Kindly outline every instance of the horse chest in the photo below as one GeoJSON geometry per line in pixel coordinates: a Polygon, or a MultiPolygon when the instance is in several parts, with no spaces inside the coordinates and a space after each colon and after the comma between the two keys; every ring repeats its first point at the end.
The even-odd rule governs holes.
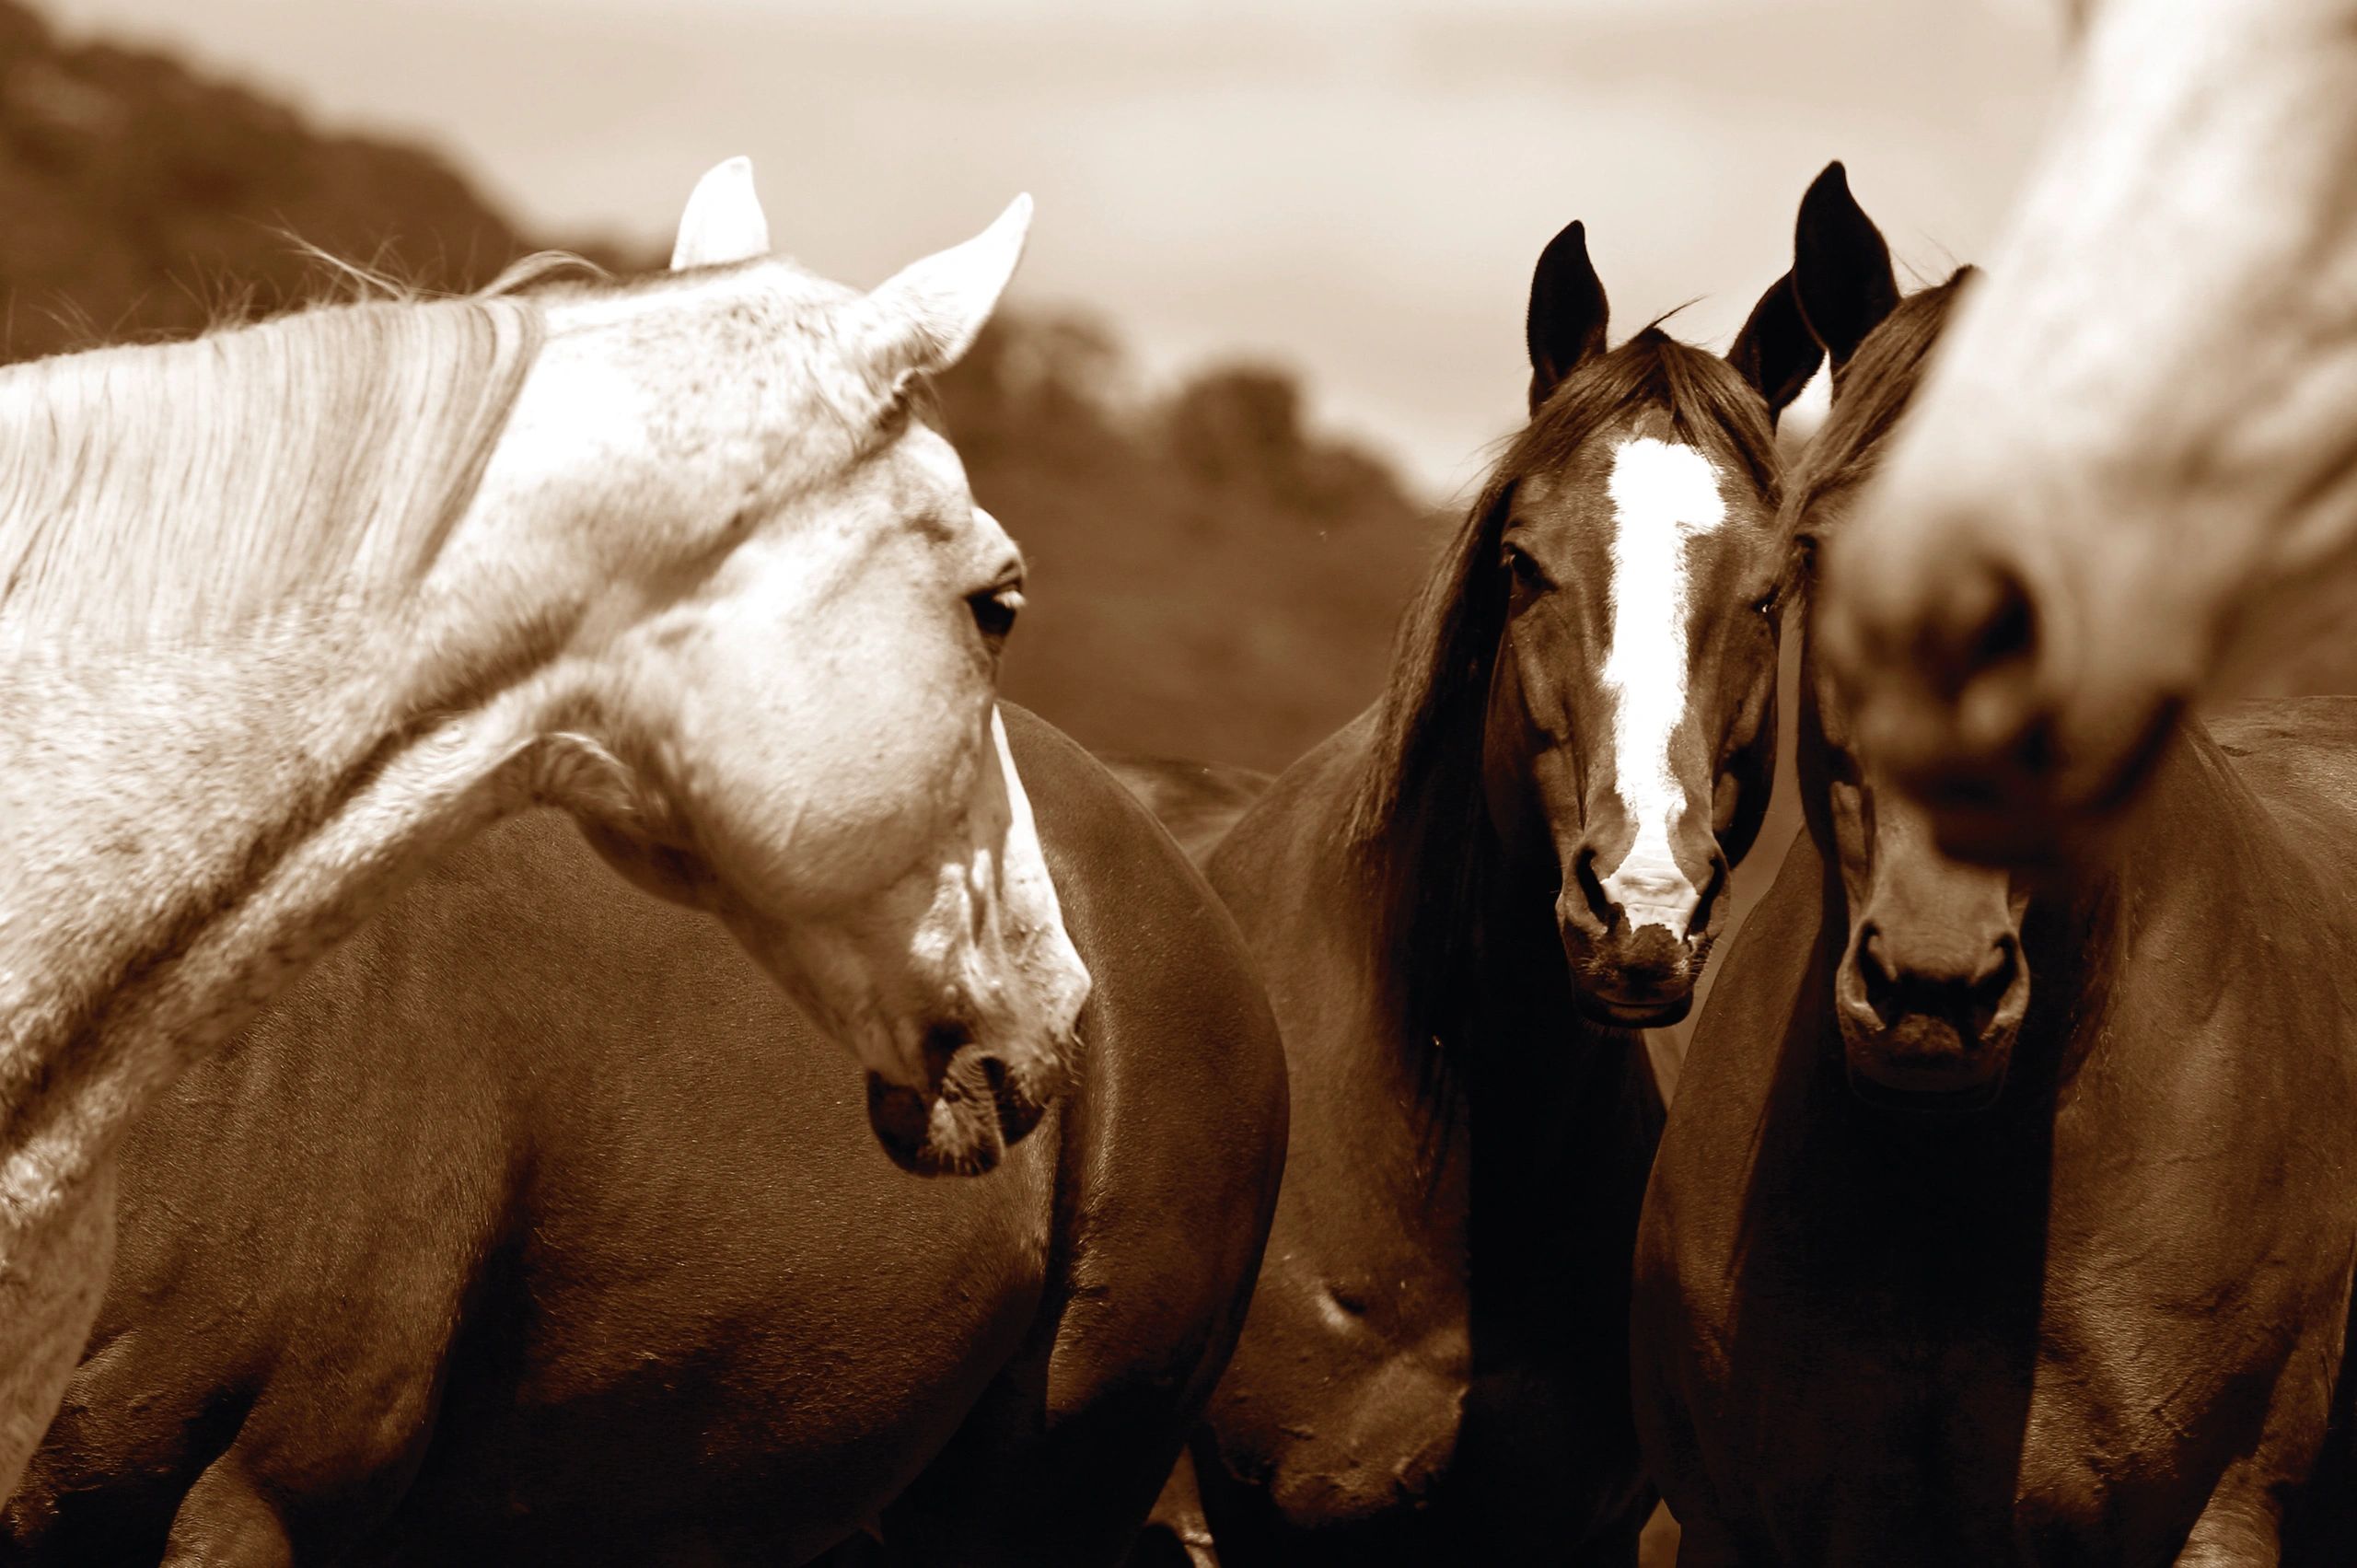
{"type": "MultiPolygon", "coordinates": [[[[1825,1143],[1771,1144],[1747,1199],[1697,1205],[1688,1192],[1680,1212],[1749,1217],[1690,1225],[1667,1254],[1658,1232],[1647,1243],[1672,1290],[1665,1314],[1688,1320],[1666,1365],[1685,1411],[1666,1430],[1726,1527],[1771,1547],[1777,1560],[1827,1564],[1885,1562],[1896,1541],[1927,1563],[2168,1561],[2224,1480],[2240,1469],[2291,1490],[2313,1472],[2330,1421],[2345,1340],[2356,1232],[2335,1143],[2296,1115],[2277,1121],[2280,1145],[2322,1152],[2279,1167],[2227,1158],[2240,1140],[2164,1127],[2141,1143],[2121,1139],[2111,1121],[2064,1109],[2037,1159],[2017,1149],[1977,1173],[1961,1145],[1940,1166],[1905,1165],[1916,1179],[1897,1205],[1825,1143]],[[1944,1191],[1939,1170],[1972,1178],[1944,1191]]],[[[1663,1179],[1684,1186],[1714,1167],[1681,1156],[1663,1179]]]]}
{"type": "Polygon", "coordinates": [[[1643,1129],[1622,1138],[1609,1096],[1583,1126],[1554,1125],[1550,1141],[1524,1147],[1509,1126],[1460,1096],[1399,1109],[1399,1085],[1369,1072],[1325,1074],[1295,1071],[1295,1137],[1279,1212],[1246,1332],[1213,1415],[1231,1471],[1255,1480],[1285,1528],[1321,1535],[1414,1527],[1421,1550],[1446,1553],[1471,1539],[1570,1541],[1629,1506],[1638,1473],[1627,1403],[1626,1256],[1649,1145],[1643,1129]]]}

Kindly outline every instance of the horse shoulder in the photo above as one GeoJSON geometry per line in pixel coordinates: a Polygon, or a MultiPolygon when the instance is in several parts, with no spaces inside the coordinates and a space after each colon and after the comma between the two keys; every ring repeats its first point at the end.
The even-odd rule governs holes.
{"type": "Polygon", "coordinates": [[[1287,1099],[1283,1051],[1257,968],[1233,916],[1142,805],[1096,759],[1036,717],[1009,706],[1009,732],[1019,768],[1040,806],[1041,840],[1055,871],[1067,924],[1097,981],[1086,1026],[1090,1055],[1083,1074],[1086,1114],[1073,1118],[1065,1135],[1084,1144],[1073,1172],[1084,1189],[1117,1170],[1124,1198],[1151,1192],[1176,1205],[1167,1216],[1206,1258],[1231,1249],[1207,1246],[1201,1226],[1207,1214],[1233,1221],[1234,1261],[1250,1272],[1283,1165],[1287,1099]]]}
{"type": "Polygon", "coordinates": [[[2299,842],[2300,851],[2328,869],[2340,885],[2357,892],[2357,696],[2307,696],[2256,700],[2232,704],[2209,716],[2206,726],[2245,782],[2299,842]]]}
{"type": "Polygon", "coordinates": [[[884,1538],[916,1557],[963,1554],[979,1539],[1021,1539],[1044,1557],[1112,1560],[1147,1511],[1240,1334],[1283,1168],[1288,1102],[1282,1045],[1240,933],[1201,877],[1142,805],[1103,765],[1032,714],[1004,706],[1011,748],[1033,803],[1068,926],[1096,981],[1081,1027],[1086,1045],[1079,1085],[1060,1108],[1059,1246],[1035,1329],[949,1448],[883,1518],[884,1538]]]}
{"type": "Polygon", "coordinates": [[[466,987],[434,989],[443,1012],[380,1029],[384,979],[437,962],[436,901],[490,895],[481,853],[463,849],[346,942],[222,1051],[196,1064],[127,1134],[122,1162],[116,1267],[71,1392],[9,1511],[12,1542],[79,1551],[89,1539],[158,1539],[226,1439],[256,1457],[261,1480],[291,1499],[322,1487],[338,1504],[308,1512],[302,1541],[325,1550],[395,1503],[399,1473],[428,1437],[455,1322],[509,1203],[514,1101],[499,1063],[462,1024],[474,996],[466,987]],[[370,1419],[354,1422],[346,1392],[370,1389],[370,1419]]]}

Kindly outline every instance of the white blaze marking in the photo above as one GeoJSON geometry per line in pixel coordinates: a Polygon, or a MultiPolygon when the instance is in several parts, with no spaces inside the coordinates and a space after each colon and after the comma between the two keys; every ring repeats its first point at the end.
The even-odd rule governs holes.
{"type": "Polygon", "coordinates": [[[1622,906],[1631,933],[1649,923],[1666,926],[1674,937],[1683,938],[1701,897],[1675,861],[1670,836],[1685,801],[1670,772],[1669,743],[1685,709],[1688,677],[1688,591],[1685,552],[1688,539],[1715,531],[1724,521],[1724,505],[1712,462],[1691,447],[1641,436],[1623,443],[1615,452],[1608,487],[1616,513],[1611,587],[1611,640],[1602,680],[1614,698],[1615,787],[1636,835],[1620,866],[1599,879],[1606,895],[1622,906]]]}

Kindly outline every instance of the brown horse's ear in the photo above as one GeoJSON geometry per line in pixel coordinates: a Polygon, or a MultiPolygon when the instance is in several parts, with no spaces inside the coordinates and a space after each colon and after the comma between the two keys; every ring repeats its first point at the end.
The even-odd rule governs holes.
{"type": "Polygon", "coordinates": [[[1561,230],[1542,251],[1533,277],[1526,326],[1532,377],[1528,401],[1534,412],[1573,370],[1588,358],[1604,352],[1608,314],[1606,294],[1588,257],[1583,223],[1575,220],[1561,230]]]}
{"type": "Polygon", "coordinates": [[[1829,356],[1837,377],[1865,338],[1898,306],[1898,293],[1888,248],[1880,232],[1852,196],[1843,164],[1838,160],[1828,165],[1804,195],[1796,223],[1792,287],[1802,317],[1829,356]]]}
{"type": "Polygon", "coordinates": [[[1794,288],[1793,274],[1787,272],[1761,296],[1725,358],[1768,401],[1771,422],[1802,391],[1824,360],[1824,351],[1801,315],[1794,288]]]}

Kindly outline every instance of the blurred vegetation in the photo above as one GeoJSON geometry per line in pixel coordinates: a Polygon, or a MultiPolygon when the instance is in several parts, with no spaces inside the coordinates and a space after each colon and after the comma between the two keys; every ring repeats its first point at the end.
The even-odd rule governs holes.
{"type": "MultiPolygon", "coordinates": [[[[1353,714],[1378,691],[1397,613],[1438,538],[1436,526],[1376,458],[1306,428],[1299,389],[1283,370],[1241,366],[1213,369],[1160,396],[1136,395],[1119,343],[1103,326],[1074,315],[1006,313],[940,389],[944,406],[981,499],[1023,543],[1032,566],[1030,606],[1009,653],[1006,689],[1092,746],[1280,767],[1353,714]]],[[[29,8],[0,3],[0,358],[22,359],[125,338],[171,337],[350,287],[305,244],[427,290],[480,287],[519,254],[554,244],[625,272],[660,263],[660,254],[574,237],[523,234],[430,150],[315,128],[288,108],[146,51],[62,40],[29,8]]]]}

